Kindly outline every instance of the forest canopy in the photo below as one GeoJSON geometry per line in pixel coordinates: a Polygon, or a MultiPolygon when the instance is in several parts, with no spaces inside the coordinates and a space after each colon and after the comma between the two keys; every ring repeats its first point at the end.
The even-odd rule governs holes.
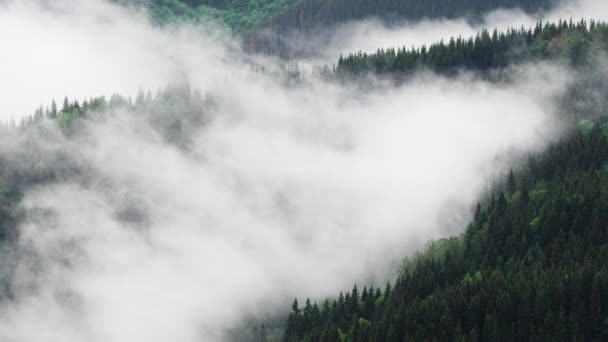
{"type": "MultiPolygon", "coordinates": [[[[545,0],[266,0],[65,0],[60,3],[25,0],[0,5],[0,37],[7,49],[0,56],[0,89],[6,94],[0,126],[0,340],[66,342],[265,341],[608,341],[608,24],[600,19],[562,19],[558,9],[539,22],[536,16],[562,3],[545,0]],[[305,45],[312,46],[310,55],[296,53],[305,45]],[[218,35],[210,21],[226,26],[218,35]],[[25,106],[31,115],[15,115],[25,106]]],[[[582,0],[608,15],[600,0],[582,0]]]]}

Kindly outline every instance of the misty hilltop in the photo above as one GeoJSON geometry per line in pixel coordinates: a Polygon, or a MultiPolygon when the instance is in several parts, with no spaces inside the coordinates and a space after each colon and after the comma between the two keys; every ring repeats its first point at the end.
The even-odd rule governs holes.
{"type": "Polygon", "coordinates": [[[138,6],[146,8],[153,19],[158,23],[171,23],[187,21],[203,22],[206,21],[215,21],[228,27],[236,33],[249,30],[264,22],[274,15],[281,12],[300,0],[270,0],[262,1],[240,0],[115,0],[125,5],[138,6]]]}
{"type": "Polygon", "coordinates": [[[7,95],[0,100],[0,341],[20,342],[225,341],[603,341],[608,335],[608,5],[602,0],[389,1],[319,0],[9,0],[0,4],[0,87],[7,95]]]}

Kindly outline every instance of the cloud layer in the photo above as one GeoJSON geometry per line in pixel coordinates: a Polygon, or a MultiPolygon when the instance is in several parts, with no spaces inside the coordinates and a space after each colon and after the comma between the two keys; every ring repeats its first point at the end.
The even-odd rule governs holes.
{"type": "Polygon", "coordinates": [[[271,76],[253,72],[233,46],[188,27],[163,30],[151,27],[140,15],[95,1],[64,1],[46,9],[27,1],[10,4],[0,12],[0,33],[11,27],[21,27],[16,35],[0,37],[15,49],[0,58],[0,72],[10,75],[0,81],[0,89],[13,95],[1,104],[12,113],[53,96],[89,96],[114,92],[133,93],[141,86],[154,87],[184,76],[196,87],[218,99],[207,125],[193,130],[188,148],[166,142],[150,120],[126,112],[108,113],[105,120],[83,125],[78,139],[56,135],[37,137],[48,153],[60,152],[77,161],[95,177],[85,180],[79,177],[36,188],[26,194],[23,206],[30,215],[21,228],[20,248],[39,257],[20,257],[14,282],[16,299],[0,307],[0,339],[10,341],[210,341],[223,339],[226,331],[251,315],[264,315],[285,308],[295,295],[319,298],[351,286],[354,281],[383,282],[390,278],[402,257],[419,249],[427,240],[451,234],[469,218],[470,209],[486,186],[513,165],[506,153],[539,151],[560,131],[555,125],[553,99],[564,91],[569,79],[568,71],[554,65],[532,65],[513,70],[515,82],[498,86],[467,75],[452,80],[424,74],[397,88],[379,84],[370,91],[311,78],[302,85],[286,87],[271,76]],[[116,214],[132,207],[141,211],[144,218],[134,225],[116,214]]]}
{"type": "MultiPolygon", "coordinates": [[[[331,37],[314,59],[319,58],[325,63],[334,64],[340,55],[359,51],[373,53],[379,48],[406,47],[429,45],[439,41],[459,36],[466,37],[474,36],[483,28],[505,30],[511,28],[534,27],[539,20],[554,22],[572,19],[577,21],[582,18],[587,19],[604,20],[608,15],[608,3],[602,0],[575,0],[571,1],[562,1],[561,5],[549,11],[532,15],[527,14],[520,10],[508,10],[500,9],[486,14],[480,22],[471,23],[464,18],[449,20],[445,19],[423,20],[412,22],[405,22],[400,25],[387,26],[378,20],[373,19],[349,22],[338,27],[331,33],[331,37]]],[[[308,39],[314,41],[314,38],[308,39]]]]}

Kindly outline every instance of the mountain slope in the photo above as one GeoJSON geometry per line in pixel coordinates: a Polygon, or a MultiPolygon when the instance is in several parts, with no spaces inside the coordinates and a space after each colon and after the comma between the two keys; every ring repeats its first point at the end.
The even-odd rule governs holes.
{"type": "Polygon", "coordinates": [[[606,116],[606,77],[601,70],[608,32],[605,23],[579,23],[539,24],[533,29],[503,33],[483,31],[472,40],[454,39],[447,43],[438,43],[429,48],[380,51],[373,55],[353,54],[340,60],[336,68],[336,75],[347,77],[371,73],[398,78],[426,69],[443,74],[455,75],[461,70],[501,75],[509,66],[526,61],[554,61],[572,66],[579,74],[560,103],[567,122],[578,122],[572,133],[541,155],[532,157],[520,171],[511,174],[475,211],[474,219],[461,236],[432,242],[424,252],[405,262],[401,273],[394,284],[382,289],[356,288],[320,305],[308,301],[294,302],[287,324],[285,341],[386,341],[423,340],[486,341],[543,340],[605,340],[608,336],[608,269],[605,264],[608,257],[608,126],[606,119],[576,121],[583,117],[606,116]]]}
{"type": "Polygon", "coordinates": [[[326,301],[321,307],[308,303],[302,308],[295,302],[287,324],[285,341],[400,341],[419,340],[488,341],[561,340],[590,341],[608,338],[608,167],[608,121],[593,122],[585,121],[578,132],[551,147],[547,152],[530,160],[522,171],[510,176],[488,201],[478,206],[473,220],[462,236],[433,242],[424,252],[405,262],[402,271],[392,289],[389,285],[384,291],[355,288],[331,303],[326,301]]]}
{"type": "Polygon", "coordinates": [[[391,76],[406,75],[422,69],[429,69],[437,73],[450,74],[463,70],[485,71],[523,62],[566,59],[572,65],[580,65],[586,63],[588,58],[596,52],[607,48],[608,27],[607,23],[581,20],[577,23],[562,21],[558,23],[537,23],[535,28],[512,29],[504,32],[482,30],[477,36],[466,39],[461,37],[452,37],[448,42],[441,41],[430,46],[410,49],[405,48],[380,50],[372,54],[360,53],[352,53],[340,59],[336,67],[337,73],[343,75],[354,75],[370,73],[391,76]]]}
{"type": "Polygon", "coordinates": [[[179,21],[183,20],[200,21],[204,21],[212,19],[224,24],[229,28],[235,32],[243,32],[263,22],[273,15],[282,11],[299,0],[270,0],[266,1],[244,0],[132,0],[131,3],[146,6],[154,20],[162,23],[179,21]]]}

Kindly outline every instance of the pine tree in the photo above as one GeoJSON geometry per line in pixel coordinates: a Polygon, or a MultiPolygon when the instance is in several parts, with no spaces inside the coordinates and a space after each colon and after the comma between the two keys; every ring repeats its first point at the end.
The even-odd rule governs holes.
{"type": "Polygon", "coordinates": [[[67,97],[64,97],[63,105],[61,111],[62,113],[66,113],[70,112],[70,105],[67,97]]]}
{"type": "Polygon", "coordinates": [[[49,117],[51,119],[56,119],[58,114],[57,105],[54,99],[53,98],[51,105],[49,117]]]}

